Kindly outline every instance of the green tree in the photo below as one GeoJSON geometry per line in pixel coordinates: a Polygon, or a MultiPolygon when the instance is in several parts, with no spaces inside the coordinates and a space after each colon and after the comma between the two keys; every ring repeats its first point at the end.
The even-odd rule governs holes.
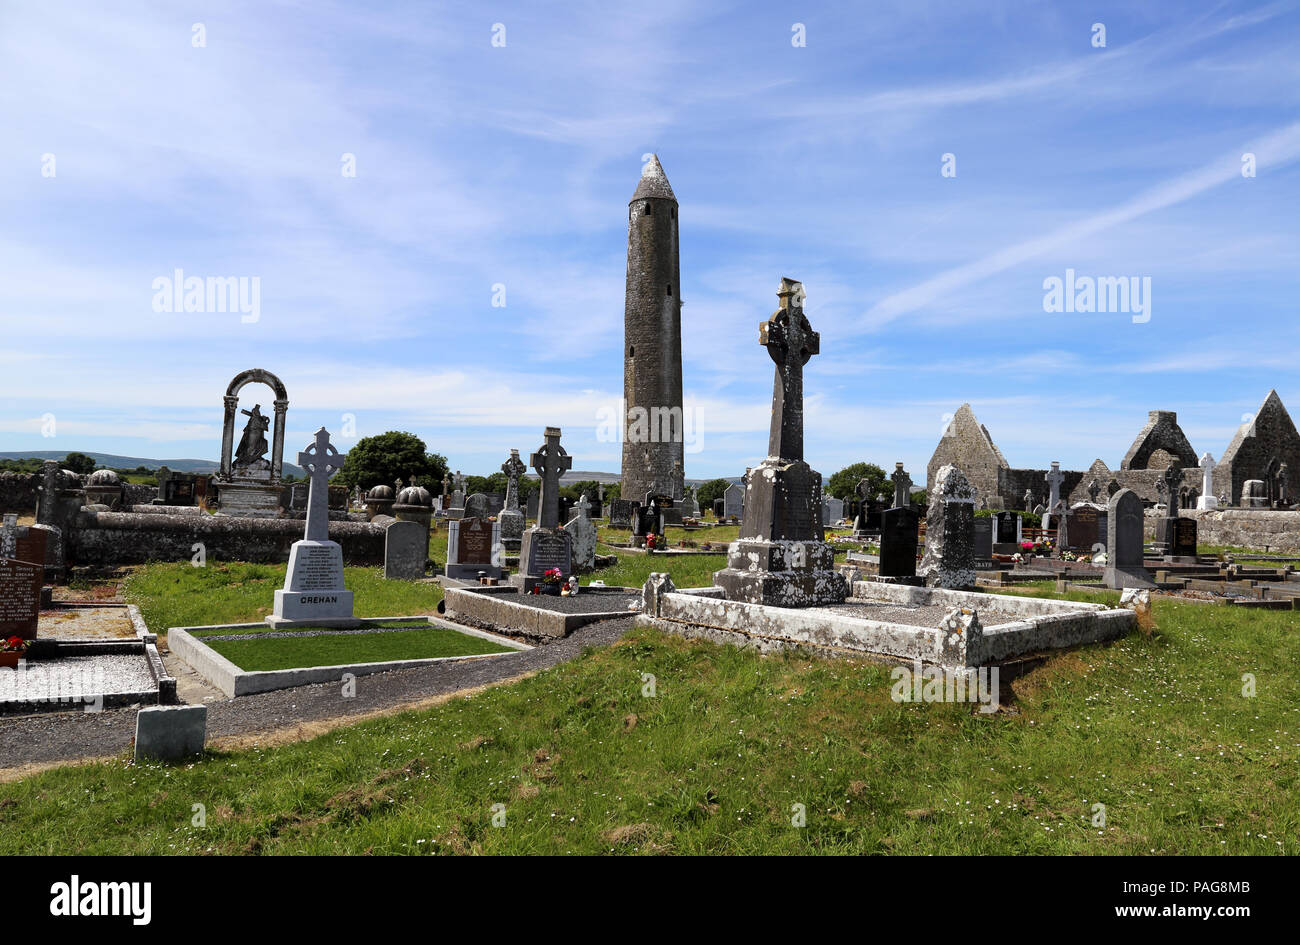
{"type": "Polygon", "coordinates": [[[824,491],[828,495],[847,501],[852,501],[859,498],[856,488],[859,481],[866,479],[870,484],[867,498],[873,498],[877,495],[883,493],[889,496],[892,504],[892,487],[883,469],[875,464],[860,462],[846,467],[833,474],[828,481],[824,491]]]}
{"type": "Polygon", "coordinates": [[[381,484],[390,485],[399,478],[422,485],[435,495],[441,493],[441,483],[448,470],[446,458],[439,454],[428,452],[425,443],[416,435],[405,432],[390,431],[378,435],[362,438],[348,451],[343,467],[334,478],[332,482],[352,488],[359,485],[365,490],[381,484]]]}
{"type": "Polygon", "coordinates": [[[96,467],[96,461],[81,452],[72,452],[67,454],[62,463],[63,467],[79,474],[87,474],[93,471],[96,467]]]}
{"type": "Polygon", "coordinates": [[[722,498],[725,491],[730,484],[726,479],[716,478],[700,484],[696,493],[700,508],[702,514],[712,510],[714,503],[718,498],[722,498]]]}

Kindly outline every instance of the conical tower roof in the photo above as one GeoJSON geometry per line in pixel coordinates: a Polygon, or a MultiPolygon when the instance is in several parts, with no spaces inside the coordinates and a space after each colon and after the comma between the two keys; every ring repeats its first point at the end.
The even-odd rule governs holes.
{"type": "Polygon", "coordinates": [[[657,155],[651,155],[650,159],[644,164],[641,178],[634,194],[630,202],[642,199],[650,199],[657,198],[677,201],[657,155]]]}

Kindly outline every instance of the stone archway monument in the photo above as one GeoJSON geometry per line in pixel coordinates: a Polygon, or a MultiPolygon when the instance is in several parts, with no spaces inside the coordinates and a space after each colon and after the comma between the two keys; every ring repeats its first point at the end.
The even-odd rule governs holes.
{"type": "Polygon", "coordinates": [[[220,471],[214,480],[218,495],[218,507],[222,513],[235,515],[270,516],[278,514],[280,504],[285,420],[288,404],[287,392],[282,381],[268,370],[257,368],[242,372],[231,380],[224,397],[224,421],[220,471]],[[264,413],[260,402],[241,411],[239,392],[250,383],[266,384],[274,393],[271,416],[264,413]],[[242,434],[236,446],[235,433],[241,414],[247,417],[242,434]]]}

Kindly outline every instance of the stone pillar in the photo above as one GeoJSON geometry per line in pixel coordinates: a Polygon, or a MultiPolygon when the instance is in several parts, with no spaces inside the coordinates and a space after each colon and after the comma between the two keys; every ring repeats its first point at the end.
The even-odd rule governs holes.
{"type": "Polygon", "coordinates": [[[221,478],[230,479],[232,467],[233,439],[238,399],[237,395],[224,395],[224,414],[221,465],[221,478]]]}
{"type": "Polygon", "coordinates": [[[288,403],[287,399],[275,399],[274,404],[274,426],[271,467],[272,482],[278,482],[282,476],[282,465],[285,428],[285,419],[288,403]]]}

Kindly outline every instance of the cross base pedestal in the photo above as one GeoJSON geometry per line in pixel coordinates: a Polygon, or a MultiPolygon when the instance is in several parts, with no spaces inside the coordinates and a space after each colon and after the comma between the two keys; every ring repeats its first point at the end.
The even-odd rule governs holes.
{"type": "Polygon", "coordinates": [[[275,591],[273,614],[266,619],[267,625],[275,629],[309,626],[338,627],[356,627],[363,623],[353,616],[353,594],[344,587],[342,548],[337,542],[303,540],[294,543],[291,550],[284,589],[275,591]]]}
{"type": "Polygon", "coordinates": [[[820,541],[767,540],[743,538],[731,544],[728,556],[728,567],[714,574],[714,584],[724,589],[726,600],[785,607],[806,607],[844,602],[849,592],[846,578],[834,570],[834,552],[830,545],[820,541]]]}

